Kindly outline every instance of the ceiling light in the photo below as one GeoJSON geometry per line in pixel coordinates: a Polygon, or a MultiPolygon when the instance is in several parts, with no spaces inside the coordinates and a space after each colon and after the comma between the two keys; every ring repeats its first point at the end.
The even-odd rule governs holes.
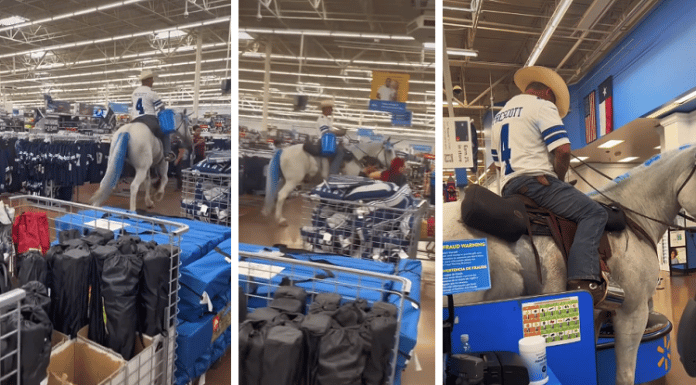
{"type": "Polygon", "coordinates": [[[524,66],[533,66],[548,42],[551,36],[555,31],[564,15],[572,2],[572,0],[563,0],[555,10],[550,20],[540,38],[532,51],[532,53],[524,66]]]}
{"type": "Polygon", "coordinates": [[[606,149],[614,147],[624,142],[624,140],[610,140],[603,144],[598,146],[598,148],[601,148],[606,149]]]}
{"type": "Polygon", "coordinates": [[[473,50],[465,49],[449,48],[447,50],[447,55],[458,56],[478,57],[478,52],[473,50]]]}
{"type": "Polygon", "coordinates": [[[254,38],[246,32],[242,31],[241,30],[238,34],[238,39],[241,40],[253,40],[254,38]]]}
{"type": "Polygon", "coordinates": [[[155,39],[168,39],[175,38],[183,36],[187,34],[188,33],[182,30],[172,30],[170,31],[166,31],[160,32],[155,34],[155,39]]]}
{"type": "Polygon", "coordinates": [[[587,157],[581,157],[583,156],[575,158],[574,158],[569,161],[572,163],[580,163],[580,161],[583,161],[589,158],[587,157]]]}
{"type": "Polygon", "coordinates": [[[436,43],[432,42],[424,42],[423,44],[423,48],[427,50],[435,50],[436,48],[436,43]]]}
{"type": "Polygon", "coordinates": [[[682,104],[686,102],[695,97],[696,97],[696,91],[693,91],[688,94],[676,100],[675,103],[680,104],[682,104]]]}
{"type": "Polygon", "coordinates": [[[22,23],[28,21],[29,19],[19,16],[12,16],[6,18],[0,19],[0,25],[5,26],[9,26],[22,23]]]}
{"type": "Polygon", "coordinates": [[[47,57],[52,55],[52,53],[43,51],[36,51],[38,52],[33,52],[28,55],[33,59],[39,59],[43,57],[44,57],[44,53],[47,57]]]}
{"type": "Polygon", "coordinates": [[[617,162],[628,162],[638,159],[638,157],[632,156],[631,157],[627,157],[620,160],[617,162]]]}

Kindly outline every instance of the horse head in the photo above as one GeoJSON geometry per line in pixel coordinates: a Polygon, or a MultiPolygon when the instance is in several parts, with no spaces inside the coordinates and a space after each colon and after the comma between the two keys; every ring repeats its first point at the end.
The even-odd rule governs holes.
{"type": "Polygon", "coordinates": [[[192,135],[189,129],[190,120],[189,115],[186,114],[186,108],[184,111],[180,113],[175,114],[175,123],[176,129],[174,135],[178,136],[186,147],[189,148],[193,146],[192,135]]]}
{"type": "Polygon", "coordinates": [[[689,153],[687,163],[687,165],[681,173],[683,175],[676,179],[677,185],[675,186],[676,190],[676,197],[679,205],[688,212],[692,216],[696,214],[696,199],[693,198],[696,196],[696,146],[689,149],[689,153]]]}

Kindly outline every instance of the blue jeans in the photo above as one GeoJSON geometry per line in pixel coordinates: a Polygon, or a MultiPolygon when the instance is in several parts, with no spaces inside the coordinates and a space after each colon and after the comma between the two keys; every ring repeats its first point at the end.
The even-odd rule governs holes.
{"type": "Polygon", "coordinates": [[[329,175],[336,175],[340,173],[342,163],[345,155],[345,151],[342,145],[338,144],[336,148],[336,152],[333,159],[331,161],[329,169],[329,175]]]}
{"type": "Polygon", "coordinates": [[[519,192],[522,187],[526,187],[527,191],[523,194],[557,215],[577,223],[577,229],[573,243],[570,250],[568,261],[568,279],[594,280],[601,281],[598,248],[607,220],[608,214],[602,206],[572,186],[554,177],[547,176],[550,186],[545,186],[538,182],[536,177],[520,176],[509,181],[503,189],[502,194],[506,197],[519,192]]]}

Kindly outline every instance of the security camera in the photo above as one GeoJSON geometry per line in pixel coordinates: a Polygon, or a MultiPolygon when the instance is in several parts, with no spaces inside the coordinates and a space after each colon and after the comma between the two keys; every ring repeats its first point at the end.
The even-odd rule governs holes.
{"type": "Polygon", "coordinates": [[[462,89],[459,85],[455,85],[453,88],[453,94],[456,96],[460,96],[462,93],[462,89]]]}

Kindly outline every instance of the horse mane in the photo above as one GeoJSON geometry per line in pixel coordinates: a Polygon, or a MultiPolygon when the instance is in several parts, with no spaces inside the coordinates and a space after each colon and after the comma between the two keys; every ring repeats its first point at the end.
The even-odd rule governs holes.
{"type": "Polygon", "coordinates": [[[638,179],[646,172],[652,172],[653,169],[662,167],[667,164],[673,159],[687,150],[695,151],[696,147],[692,144],[688,144],[679,147],[679,148],[655,155],[642,164],[615,178],[602,187],[597,190],[600,192],[594,191],[591,192],[587,195],[594,196],[600,193],[611,192],[617,189],[620,189],[633,180],[638,179]]]}

